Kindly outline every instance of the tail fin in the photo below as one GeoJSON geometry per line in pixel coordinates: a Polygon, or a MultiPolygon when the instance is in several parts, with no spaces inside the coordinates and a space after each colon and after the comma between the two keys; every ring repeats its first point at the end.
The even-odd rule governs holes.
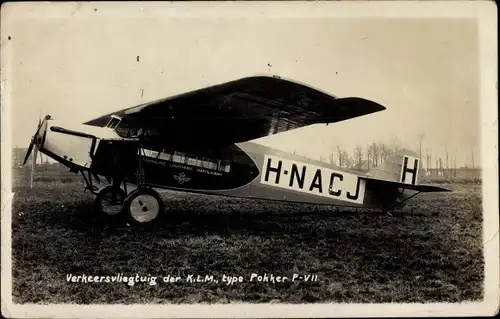
{"type": "Polygon", "coordinates": [[[423,176],[423,168],[417,153],[410,151],[404,151],[390,156],[380,165],[374,168],[367,173],[367,176],[377,179],[379,179],[396,182],[409,185],[418,185],[419,177],[423,176]]]}
{"type": "Polygon", "coordinates": [[[418,183],[419,179],[423,174],[424,171],[417,154],[411,151],[405,151],[404,153],[400,153],[390,156],[380,165],[369,171],[363,179],[367,181],[367,188],[378,189],[383,189],[383,190],[400,188],[409,189],[420,192],[444,192],[449,190],[440,187],[429,185],[422,185],[418,183]]]}

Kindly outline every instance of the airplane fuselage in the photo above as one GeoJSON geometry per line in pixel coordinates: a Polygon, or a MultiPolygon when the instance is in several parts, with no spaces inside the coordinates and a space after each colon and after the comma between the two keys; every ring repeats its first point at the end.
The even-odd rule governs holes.
{"type": "MultiPolygon", "coordinates": [[[[122,138],[111,129],[84,125],[76,130],[69,130],[55,125],[50,120],[40,151],[73,169],[86,171],[135,184],[139,181],[151,187],[229,196],[309,203],[317,203],[346,206],[380,207],[381,199],[366,185],[361,173],[339,168],[329,164],[268,147],[251,141],[224,146],[186,146],[174,147],[167,141],[150,143],[146,140],[140,141],[136,138],[122,138]]],[[[396,194],[390,200],[396,200],[396,194]]]]}
{"type": "MultiPolygon", "coordinates": [[[[144,144],[141,148],[141,154],[145,184],[155,187],[230,196],[299,202],[355,206],[363,206],[370,202],[365,200],[366,194],[365,181],[356,174],[328,164],[274,149],[252,142],[245,142],[207,150],[187,152],[144,144]]],[[[119,170],[126,181],[134,183],[137,179],[137,169],[139,161],[139,153],[129,141],[109,143],[102,141],[93,159],[96,164],[90,167],[92,171],[107,173],[119,170]]]]}

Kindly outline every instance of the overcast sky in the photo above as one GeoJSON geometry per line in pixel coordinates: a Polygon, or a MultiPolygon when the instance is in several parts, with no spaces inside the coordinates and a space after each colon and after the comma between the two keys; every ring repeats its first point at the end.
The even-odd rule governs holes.
{"type": "Polygon", "coordinates": [[[405,146],[416,149],[418,132],[425,132],[423,149],[443,158],[446,149],[457,158],[457,166],[471,165],[471,148],[475,146],[475,162],[479,164],[479,69],[477,27],[474,20],[416,19],[341,19],[337,18],[241,19],[161,18],[110,19],[104,10],[93,11],[93,7],[85,7],[68,18],[52,19],[11,19],[8,26],[12,80],[9,85],[13,110],[13,146],[27,147],[40,115],[51,114],[54,119],[82,122],[116,110],[206,86],[257,74],[274,74],[304,83],[340,97],[357,96],[375,101],[385,106],[388,110],[330,126],[318,125],[266,138],[265,144],[317,158],[328,155],[337,144],[351,152],[358,143],[363,146],[373,141],[390,142],[397,139],[405,146]],[[78,15],[88,15],[88,19],[77,19],[78,15]]]}

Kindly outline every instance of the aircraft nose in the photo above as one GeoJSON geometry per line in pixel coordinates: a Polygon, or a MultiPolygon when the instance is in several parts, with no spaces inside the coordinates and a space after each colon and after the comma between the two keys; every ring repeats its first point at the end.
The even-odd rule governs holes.
{"type": "Polygon", "coordinates": [[[48,124],[47,121],[51,118],[49,114],[42,120],[44,121],[40,120],[39,121],[36,131],[32,138],[30,143],[24,160],[23,165],[25,165],[32,151],[34,150],[34,154],[33,155],[35,163],[36,161],[36,157],[38,152],[43,146],[45,142],[46,132],[47,134],[47,128],[48,124]]]}

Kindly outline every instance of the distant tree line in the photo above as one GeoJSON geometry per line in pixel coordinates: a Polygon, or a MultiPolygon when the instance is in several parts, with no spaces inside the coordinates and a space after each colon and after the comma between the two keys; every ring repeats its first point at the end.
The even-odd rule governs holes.
{"type": "MultiPolygon", "coordinates": [[[[374,141],[370,144],[364,146],[360,145],[355,146],[354,150],[350,152],[337,145],[333,148],[329,158],[320,157],[320,160],[344,168],[360,170],[369,170],[380,165],[386,161],[388,157],[394,154],[402,152],[408,149],[402,146],[399,140],[395,139],[390,143],[378,142],[374,141]]],[[[421,132],[417,135],[418,145],[418,149],[414,150],[419,156],[425,168],[429,169],[452,170],[456,169],[456,155],[450,153],[445,146],[445,157],[435,156],[427,150],[424,155],[422,150],[425,134],[421,132]]],[[[474,160],[474,145],[471,149],[472,169],[476,168],[474,160]]]]}
{"type": "Polygon", "coordinates": [[[398,145],[390,145],[380,142],[372,142],[371,144],[364,146],[358,145],[354,148],[354,152],[351,154],[347,151],[339,146],[337,146],[334,152],[330,155],[329,162],[337,166],[345,168],[363,170],[363,169],[368,170],[385,162],[389,156],[404,150],[404,148],[398,145]]]}

